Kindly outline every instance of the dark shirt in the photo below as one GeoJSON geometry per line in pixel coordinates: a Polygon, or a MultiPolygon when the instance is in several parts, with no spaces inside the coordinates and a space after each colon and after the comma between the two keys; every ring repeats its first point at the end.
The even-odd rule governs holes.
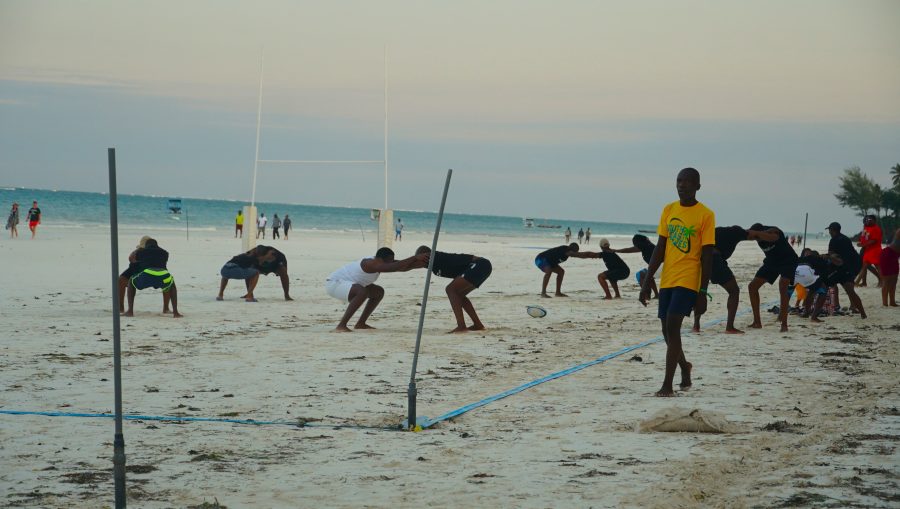
{"type": "Polygon", "coordinates": [[[642,257],[645,263],[649,264],[656,246],[651,241],[639,247],[640,248],[642,257]]]}
{"type": "Polygon", "coordinates": [[[36,207],[33,207],[29,209],[28,214],[29,221],[38,221],[40,218],[41,212],[40,208],[36,207]]]}
{"type": "Polygon", "coordinates": [[[620,270],[629,271],[628,266],[618,254],[608,251],[604,251],[599,254],[601,259],[603,260],[608,270],[620,270]]]}
{"type": "Polygon", "coordinates": [[[840,267],[833,264],[827,259],[820,256],[812,255],[808,255],[799,258],[799,263],[808,265],[814,270],[816,274],[823,278],[827,278],[833,275],[840,267]]]}
{"type": "Polygon", "coordinates": [[[135,257],[137,266],[139,270],[150,269],[166,269],[169,253],[165,250],[158,247],[147,247],[137,250],[135,257]]]}
{"type": "MultiPolygon", "coordinates": [[[[758,245],[763,251],[765,255],[765,262],[772,264],[796,263],[798,259],[798,255],[790,245],[782,232],[778,229],[778,239],[774,242],[757,241],[758,245]]],[[[763,231],[767,231],[776,227],[765,226],[763,231]]]]}
{"type": "Polygon", "coordinates": [[[258,264],[257,257],[246,254],[240,254],[235,256],[229,260],[229,263],[233,263],[243,268],[257,267],[258,264]]]}
{"type": "Polygon", "coordinates": [[[286,230],[290,229],[292,221],[290,218],[285,218],[283,222],[283,226],[284,230],[286,230]]]}
{"type": "Polygon", "coordinates": [[[837,254],[842,260],[845,266],[853,272],[857,272],[859,267],[861,267],[861,260],[859,254],[853,245],[852,241],[844,234],[840,234],[829,241],[828,250],[831,253],[837,254]]]}
{"type": "Polygon", "coordinates": [[[473,262],[474,255],[468,254],[456,254],[440,252],[435,252],[432,271],[437,276],[449,278],[455,278],[461,276],[470,266],[473,262]]]}
{"type": "Polygon", "coordinates": [[[547,250],[539,254],[538,256],[548,261],[550,264],[555,266],[568,259],[567,253],[570,249],[568,245],[562,245],[548,250],[547,250]]]}
{"type": "MultiPolygon", "coordinates": [[[[267,275],[277,271],[281,266],[287,268],[287,260],[284,254],[276,249],[272,248],[272,250],[275,254],[274,260],[260,264],[260,274],[267,275]]],[[[269,246],[258,246],[265,250],[269,246]]]]}
{"type": "Polygon", "coordinates": [[[739,226],[733,226],[729,227],[715,227],[715,246],[717,250],[721,255],[724,260],[728,260],[735,250],[738,243],[747,240],[748,236],[748,232],[739,226]]]}

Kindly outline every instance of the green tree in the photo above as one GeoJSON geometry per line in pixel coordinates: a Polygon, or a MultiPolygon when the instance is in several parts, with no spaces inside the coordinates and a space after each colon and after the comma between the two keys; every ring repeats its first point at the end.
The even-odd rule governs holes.
{"type": "Polygon", "coordinates": [[[840,192],[834,195],[842,206],[857,210],[860,216],[867,215],[870,210],[880,211],[882,207],[882,192],[881,187],[865,174],[857,165],[844,170],[844,175],[840,177],[840,192]]]}
{"type": "Polygon", "coordinates": [[[900,189],[897,188],[883,191],[882,200],[883,208],[887,211],[889,211],[894,219],[900,219],[900,189]]]}
{"type": "Polygon", "coordinates": [[[891,174],[892,182],[895,190],[900,189],[900,164],[896,164],[896,165],[892,167],[890,174],[891,174]]]}

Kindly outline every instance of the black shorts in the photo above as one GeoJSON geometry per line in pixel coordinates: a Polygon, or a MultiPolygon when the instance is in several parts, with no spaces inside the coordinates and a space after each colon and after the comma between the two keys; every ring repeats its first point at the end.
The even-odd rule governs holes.
{"type": "Polygon", "coordinates": [[[710,279],[711,284],[723,285],[734,279],[734,275],[728,264],[727,260],[722,257],[720,253],[714,253],[712,260],[712,273],[710,279]]]}
{"type": "Polygon", "coordinates": [[[164,292],[168,291],[174,283],[174,277],[165,269],[145,269],[131,278],[131,283],[134,288],[138,290],[142,290],[150,287],[160,289],[164,292]]]}
{"type": "Polygon", "coordinates": [[[473,261],[466,270],[460,276],[477,288],[479,288],[492,272],[492,266],[490,261],[485,258],[480,258],[473,261]]]}
{"type": "Polygon", "coordinates": [[[126,270],[123,271],[119,276],[127,279],[131,279],[135,275],[139,273],[140,271],[136,262],[131,262],[126,270]]]}
{"type": "Polygon", "coordinates": [[[832,273],[828,275],[825,282],[827,286],[836,286],[839,284],[845,284],[853,282],[861,267],[852,267],[848,268],[841,266],[832,273]]]}
{"type": "Polygon", "coordinates": [[[613,269],[603,272],[607,280],[613,282],[617,282],[628,278],[630,274],[630,269],[626,268],[616,268],[618,269],[613,269]]]}
{"type": "Polygon", "coordinates": [[[659,289],[659,302],[658,317],[663,320],[670,314],[676,314],[684,316],[689,316],[697,300],[698,292],[682,287],[671,287],[659,289]]]}
{"type": "Polygon", "coordinates": [[[755,275],[755,277],[765,279],[769,284],[773,284],[777,280],[779,276],[793,283],[794,275],[798,263],[797,261],[777,264],[773,263],[764,262],[755,275]]]}

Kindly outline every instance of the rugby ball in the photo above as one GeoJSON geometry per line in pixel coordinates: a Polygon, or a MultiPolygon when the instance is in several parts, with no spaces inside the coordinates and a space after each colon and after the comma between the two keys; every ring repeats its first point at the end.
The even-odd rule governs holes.
{"type": "Polygon", "coordinates": [[[526,312],[532,317],[537,318],[541,318],[547,315],[547,311],[543,307],[537,306],[526,306],[526,312]]]}

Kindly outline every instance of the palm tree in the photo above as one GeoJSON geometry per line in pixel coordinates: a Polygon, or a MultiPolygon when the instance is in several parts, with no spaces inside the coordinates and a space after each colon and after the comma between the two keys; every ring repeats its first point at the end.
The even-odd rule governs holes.
{"type": "Polygon", "coordinates": [[[895,188],[900,189],[900,164],[896,164],[891,170],[892,182],[895,188]]]}

